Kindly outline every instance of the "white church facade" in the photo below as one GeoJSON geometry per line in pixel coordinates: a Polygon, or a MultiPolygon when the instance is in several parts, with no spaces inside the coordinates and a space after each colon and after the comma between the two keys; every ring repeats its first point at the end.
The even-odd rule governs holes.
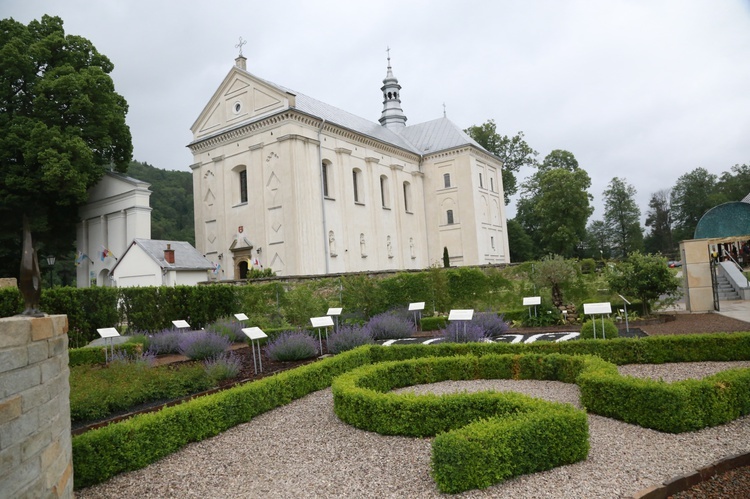
{"type": "Polygon", "coordinates": [[[260,78],[247,71],[246,60],[241,54],[192,127],[193,139],[189,146],[194,158],[192,166],[197,250],[221,268],[221,279],[243,279],[250,265],[269,267],[279,275],[303,275],[398,269],[422,269],[441,262],[446,247],[453,266],[508,263],[509,255],[500,160],[480,146],[446,117],[410,126],[401,107],[400,87],[389,62],[382,88],[383,109],[379,122],[370,121],[260,78]]]}

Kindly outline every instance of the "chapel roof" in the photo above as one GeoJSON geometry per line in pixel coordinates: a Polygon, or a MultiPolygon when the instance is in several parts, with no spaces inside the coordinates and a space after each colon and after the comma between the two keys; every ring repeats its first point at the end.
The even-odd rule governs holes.
{"type": "MultiPolygon", "coordinates": [[[[152,259],[163,269],[174,270],[206,270],[213,269],[214,265],[189,243],[185,241],[157,240],[139,238],[135,238],[128,249],[119,260],[121,261],[133,245],[137,245],[152,259]],[[175,263],[168,263],[164,257],[164,250],[166,250],[168,245],[174,251],[175,263]]],[[[114,267],[111,272],[114,273],[115,269],[114,267]]]]}

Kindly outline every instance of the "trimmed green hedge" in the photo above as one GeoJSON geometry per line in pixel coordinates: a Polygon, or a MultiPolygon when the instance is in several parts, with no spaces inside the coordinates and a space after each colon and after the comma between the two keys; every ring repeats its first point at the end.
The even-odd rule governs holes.
{"type": "MultiPolygon", "coordinates": [[[[198,441],[250,420],[256,415],[331,385],[333,378],[361,366],[378,362],[430,357],[450,357],[459,355],[520,354],[536,353],[540,354],[595,355],[613,364],[750,360],[750,333],[648,337],[641,339],[625,339],[535,343],[531,344],[481,343],[423,345],[365,346],[283,373],[153,413],[139,416],[73,437],[73,456],[76,488],[93,485],[120,473],[144,467],[194,441],[198,441]]],[[[576,374],[582,393],[582,400],[588,411],[648,426],[653,419],[663,418],[669,428],[654,427],[663,431],[686,431],[681,428],[699,423],[707,426],[719,424],[750,412],[750,369],[729,371],[701,380],[669,384],[619,376],[607,362],[590,360],[585,373],[576,374]],[[689,408],[687,416],[678,418],[664,417],[667,412],[684,411],[691,396],[695,407],[689,408]]],[[[552,368],[554,360],[538,360],[525,355],[519,358],[518,376],[528,373],[555,375],[566,381],[578,371],[572,367],[564,375],[552,368]]]]}
{"type": "Polygon", "coordinates": [[[529,378],[574,380],[570,377],[584,365],[583,358],[555,355],[489,356],[434,357],[369,365],[354,370],[335,379],[332,386],[335,412],[340,419],[358,428],[383,434],[422,437],[438,435],[433,444],[432,473],[441,491],[451,493],[489,486],[517,475],[545,470],[585,459],[589,453],[587,414],[569,405],[544,401],[516,393],[460,393],[441,396],[387,393],[393,389],[413,385],[452,380],[507,378],[522,372],[529,378]]]}
{"type": "MultiPolygon", "coordinates": [[[[100,347],[94,347],[72,348],[68,350],[69,359],[68,363],[70,367],[91,364],[105,364],[107,355],[105,352],[105,347],[100,347]]],[[[138,343],[125,343],[114,346],[114,352],[125,352],[130,356],[140,353],[142,349],[142,345],[138,343]]],[[[109,346],[106,351],[109,352],[109,346]]]]}
{"type": "Polygon", "coordinates": [[[102,482],[120,473],[142,468],[178,450],[191,442],[201,441],[247,421],[258,415],[314,392],[330,386],[334,377],[369,362],[369,347],[363,347],[314,363],[208,396],[197,398],[182,404],[166,408],[158,412],[139,415],[121,422],[87,432],[73,437],[74,487],[77,489],[102,482]]]}
{"type": "Polygon", "coordinates": [[[447,326],[447,317],[443,316],[436,316],[432,317],[422,317],[420,321],[421,331],[433,331],[446,328],[447,326]]]}

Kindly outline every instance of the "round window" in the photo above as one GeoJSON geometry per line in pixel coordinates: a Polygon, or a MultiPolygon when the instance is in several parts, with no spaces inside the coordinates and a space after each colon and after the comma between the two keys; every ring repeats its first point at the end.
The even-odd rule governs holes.
{"type": "Polygon", "coordinates": [[[238,102],[234,104],[234,113],[237,114],[241,111],[242,107],[241,103],[238,102]]]}

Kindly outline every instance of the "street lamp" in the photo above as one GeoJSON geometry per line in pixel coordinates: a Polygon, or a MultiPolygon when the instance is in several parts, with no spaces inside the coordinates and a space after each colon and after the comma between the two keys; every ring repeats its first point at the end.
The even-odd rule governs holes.
{"type": "Polygon", "coordinates": [[[50,268],[50,288],[53,287],[53,275],[52,271],[54,267],[56,261],[56,257],[51,255],[46,257],[47,262],[50,268]]]}

